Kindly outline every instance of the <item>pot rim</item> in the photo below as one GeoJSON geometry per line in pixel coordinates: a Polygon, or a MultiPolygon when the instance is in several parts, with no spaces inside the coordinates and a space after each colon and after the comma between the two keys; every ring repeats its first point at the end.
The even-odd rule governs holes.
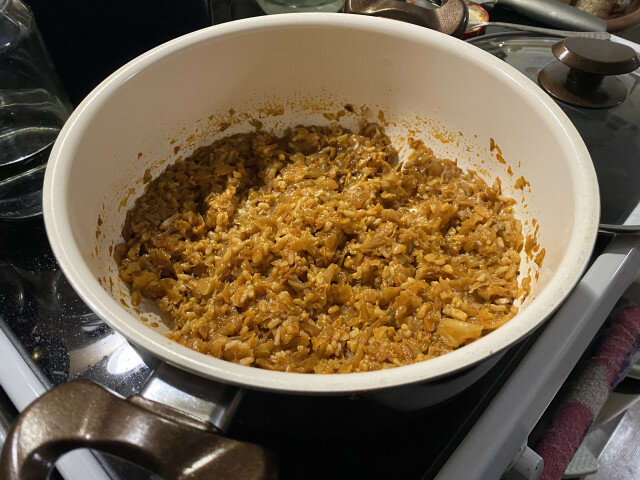
{"type": "Polygon", "coordinates": [[[53,252],[68,280],[84,302],[108,324],[131,342],[170,364],[203,377],[226,383],[255,389],[304,394],[343,394],[389,388],[439,378],[467,368],[512,345],[542,324],[564,300],[578,281],[588,262],[596,237],[600,210],[598,186],[592,161],[581,137],[567,116],[538,86],[514,68],[472,45],[432,30],[388,19],[339,13],[295,13],[250,18],[209,27],[177,38],[148,51],[117,70],[92,91],[75,110],[61,131],[51,153],[43,187],[43,210],[46,229],[53,252]],[[471,66],[491,72],[499,81],[516,85],[527,104],[539,108],[556,129],[564,134],[574,158],[569,166],[576,191],[582,193],[575,201],[576,216],[565,257],[548,284],[526,308],[503,326],[472,343],[447,354],[426,361],[390,369],[346,374],[308,374],[272,371],[240,365],[197,352],[168,339],[145,325],[129,313],[104,290],[85,263],[73,235],[68,214],[67,192],[73,156],[84,127],[112,94],[130,78],[150,65],[200,42],[214,38],[272,29],[313,27],[314,26],[341,27],[434,44],[452,55],[464,58],[471,66]]]}

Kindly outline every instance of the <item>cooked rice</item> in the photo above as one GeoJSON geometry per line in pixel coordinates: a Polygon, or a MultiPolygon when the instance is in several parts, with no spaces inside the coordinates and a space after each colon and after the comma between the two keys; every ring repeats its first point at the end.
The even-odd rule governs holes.
{"type": "Polygon", "coordinates": [[[517,313],[519,254],[523,245],[520,222],[514,218],[514,200],[502,196],[498,178],[490,187],[473,171],[464,172],[453,161],[437,158],[421,141],[409,140],[410,153],[402,165],[389,139],[378,124],[366,124],[357,135],[341,127],[297,127],[279,138],[262,131],[225,137],[167,168],[146,190],[128,213],[123,232],[124,242],[115,249],[120,275],[131,288],[134,306],[144,297],[153,299],[172,320],[170,338],[197,351],[240,364],[289,372],[342,373],[375,370],[413,363],[451,352],[504,324],[517,313]]]}

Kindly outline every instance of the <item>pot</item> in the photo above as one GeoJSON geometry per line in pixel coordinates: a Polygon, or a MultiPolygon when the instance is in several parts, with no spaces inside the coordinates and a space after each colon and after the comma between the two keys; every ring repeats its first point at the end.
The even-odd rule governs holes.
{"type": "Polygon", "coordinates": [[[583,140],[558,106],[530,80],[493,56],[459,40],[431,30],[386,19],[358,15],[302,13],[248,19],[208,28],[170,41],[133,60],[99,85],[72,114],[54,146],[46,173],[43,203],[47,234],[59,264],[75,290],[96,313],[146,355],[165,362],[142,396],[125,402],[89,383],[71,383],[54,389],[30,406],[15,424],[2,456],[0,476],[12,480],[38,477],[60,454],[79,446],[101,448],[144,463],[168,478],[186,478],[195,461],[201,468],[191,478],[239,478],[233,466],[240,455],[252,479],[262,477],[269,469],[269,456],[260,449],[216,435],[212,430],[223,430],[239,400],[238,389],[256,389],[311,402],[333,397],[348,402],[367,398],[396,411],[415,412],[453,396],[474,382],[496,362],[500,353],[533,332],[552,314],[578,281],[590,257],[598,226],[599,198],[595,173],[583,140]],[[278,131],[295,124],[328,124],[327,115],[345,111],[340,123],[353,127],[364,117],[383,122],[393,141],[411,135],[422,138],[438,156],[456,159],[461,167],[477,169],[488,181],[500,177],[504,194],[516,198],[525,234],[534,236],[547,253],[541,267],[523,253],[522,275],[532,278],[531,293],[512,320],[484,337],[449,354],[419,363],[380,371],[335,375],[284,373],[243,366],[198,353],[164,337],[167,330],[157,308],[149,302],[133,308],[127,287],[121,281],[111,252],[119,237],[127,211],[144,191],[144,177],[157,176],[169,163],[218,137],[251,129],[250,120],[258,117],[264,128],[278,131]],[[208,457],[202,444],[221,453],[208,457]],[[520,176],[531,185],[521,189],[520,176]],[[123,421],[111,422],[116,413],[123,421]]]}

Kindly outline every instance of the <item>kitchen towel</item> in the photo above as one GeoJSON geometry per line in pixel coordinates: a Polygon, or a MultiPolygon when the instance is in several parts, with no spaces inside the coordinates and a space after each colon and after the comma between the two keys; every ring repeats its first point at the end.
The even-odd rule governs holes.
{"type": "Polygon", "coordinates": [[[550,427],[543,435],[535,450],[544,460],[543,480],[557,480],[561,479],[568,465],[613,388],[624,378],[631,365],[638,359],[640,352],[640,306],[633,305],[626,307],[611,319],[610,324],[598,337],[595,342],[595,354],[591,357],[578,375],[570,383],[554,414],[550,427]]]}

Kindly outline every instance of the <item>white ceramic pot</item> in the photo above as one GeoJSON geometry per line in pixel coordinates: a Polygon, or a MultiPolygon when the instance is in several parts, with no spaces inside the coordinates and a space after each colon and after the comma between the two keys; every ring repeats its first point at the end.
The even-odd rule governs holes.
{"type": "MultiPolygon", "coordinates": [[[[338,394],[376,390],[434,380],[466,371],[532,332],[556,309],[577,282],[588,261],[596,235],[599,209],[597,180],[588,152],[572,123],[538,86],[498,59],[462,41],[414,25],[356,15],[315,13],[268,16],[224,24],[195,32],[162,45],[130,62],[99,85],[78,107],[61,132],[51,155],[44,184],[44,217],[51,246],[66,276],[84,301],[112,327],[145,351],[182,369],[224,383],[285,393],[338,394]],[[532,275],[532,292],[515,318],[492,333],[449,354],[420,363],[387,370],[343,375],[314,375],[276,372],[238,365],[198,353],[167,339],[155,306],[143,302],[140,313],[131,307],[127,287],[119,280],[111,248],[118,243],[127,210],[144,190],[143,177],[147,169],[155,177],[171,162],[218,137],[252,128],[247,121],[258,117],[265,127],[278,130],[300,123],[329,123],[322,113],[338,112],[345,105],[368,106],[371,119],[385,118],[393,141],[412,132],[423,139],[438,155],[456,159],[462,167],[476,169],[489,180],[500,177],[504,192],[520,201],[517,212],[531,236],[538,226],[537,240],[547,253],[541,269],[526,257],[523,275],[532,275]],[[507,163],[501,163],[490,147],[493,137],[507,163]],[[523,176],[530,185],[522,190],[515,188],[516,179],[523,176]]],[[[358,117],[347,113],[341,120],[348,125],[356,125],[358,117]]]]}

